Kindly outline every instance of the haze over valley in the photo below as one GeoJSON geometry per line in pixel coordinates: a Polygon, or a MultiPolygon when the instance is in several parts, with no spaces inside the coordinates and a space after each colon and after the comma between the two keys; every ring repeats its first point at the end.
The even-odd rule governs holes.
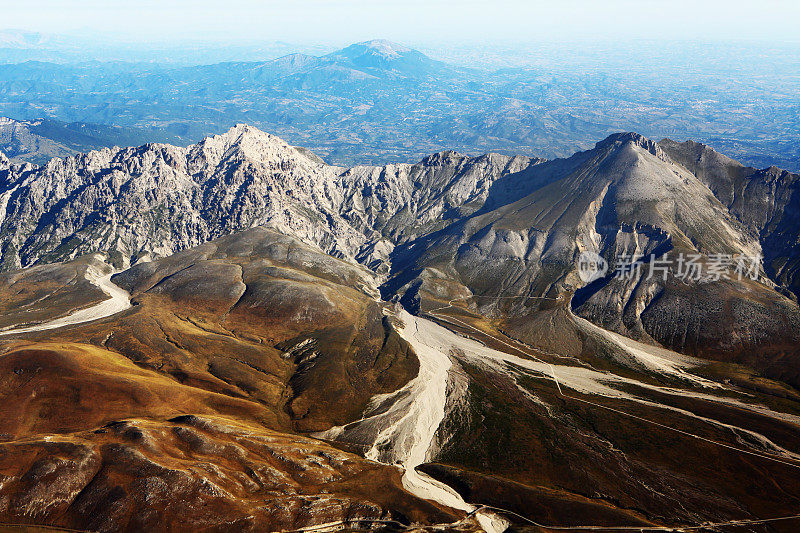
{"type": "MultiPolygon", "coordinates": [[[[132,132],[149,131],[149,140],[188,145],[243,121],[310,149],[332,164],[411,162],[433,152],[450,149],[473,155],[490,151],[548,158],[565,157],[617,131],[636,131],[652,137],[705,142],[751,166],[800,170],[798,102],[800,91],[800,48],[795,44],[635,41],[519,44],[515,47],[485,47],[484,61],[468,61],[455,46],[426,46],[428,55],[406,45],[379,39],[326,50],[282,43],[207,46],[190,54],[178,47],[159,52],[120,50],[101,42],[96,56],[82,48],[79,54],[60,41],[11,32],[0,37],[0,115],[19,120],[49,119],[68,124],[85,123],[94,131],[123,126],[127,130],[98,140],[95,147],[130,144],[132,132]],[[234,54],[224,62],[207,62],[221,52],[234,54]]],[[[6,152],[13,150],[7,127],[0,126],[0,139],[6,152]]],[[[36,150],[24,156],[37,161],[36,150]]]]}

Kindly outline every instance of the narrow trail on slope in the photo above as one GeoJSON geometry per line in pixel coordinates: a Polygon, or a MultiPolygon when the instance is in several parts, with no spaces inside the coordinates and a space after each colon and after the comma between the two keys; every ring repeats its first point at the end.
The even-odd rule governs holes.
{"type": "Polygon", "coordinates": [[[109,298],[87,308],[77,310],[65,316],[36,325],[0,331],[0,336],[4,336],[49,330],[68,326],[81,324],[106,318],[131,308],[130,296],[127,292],[113,283],[111,279],[115,272],[104,275],[100,269],[92,265],[87,268],[86,279],[103,291],[109,298]]]}
{"type": "MultiPolygon", "coordinates": [[[[491,338],[500,343],[550,369],[550,376],[554,382],[560,397],[582,403],[627,417],[718,446],[740,453],[753,456],[794,468],[800,469],[800,463],[792,462],[776,456],[734,446],[685,431],[618,409],[564,393],[553,365],[541,359],[534,354],[475,327],[457,318],[439,313],[454,307],[454,302],[465,298],[457,298],[449,301],[447,305],[431,310],[426,313],[433,318],[469,329],[491,338]]],[[[683,526],[614,527],[590,525],[578,526],[553,526],[539,524],[508,510],[486,506],[482,508],[491,509],[517,516],[538,527],[554,530],[606,530],[661,531],[705,529],[710,526],[743,525],[800,519],[800,515],[792,515],[763,519],[742,519],[710,524],[683,526]]],[[[460,344],[475,343],[479,349],[483,347],[483,355],[544,374],[541,367],[536,368],[526,364],[526,360],[484,346],[477,341],[473,341],[447,329],[429,322],[435,327],[466,342],[460,342],[460,344]]],[[[616,336],[609,334],[607,338],[623,349],[632,350],[631,344],[620,340],[616,336]]],[[[593,324],[594,329],[605,331],[593,324]]],[[[717,422],[710,419],[704,419],[710,423],[717,422]]],[[[658,406],[652,402],[645,402],[651,405],[658,406]]],[[[639,349],[636,342],[633,348],[639,349]]],[[[635,397],[630,399],[638,401],[635,397]]]]}
{"type": "MultiPolygon", "coordinates": [[[[454,308],[453,299],[445,306],[428,311],[429,315],[440,320],[453,323],[485,335],[523,355],[531,358],[541,365],[546,365],[550,370],[550,376],[553,380],[561,397],[590,405],[648,423],[687,436],[742,453],[751,455],[790,466],[800,469],[800,463],[791,462],[776,456],[730,445],[700,436],[611,407],[596,403],[586,399],[572,396],[564,393],[560,381],[556,375],[555,368],[552,364],[541,359],[536,355],[530,352],[494,336],[452,316],[442,315],[437,312],[445,309],[454,308]]],[[[539,373],[543,373],[541,369],[530,365],[528,360],[518,358],[490,348],[484,348],[489,357],[507,362],[539,373]]],[[[609,335],[607,338],[625,350],[629,348],[621,343],[613,336],[609,335]]],[[[631,396],[626,398],[650,405],[656,405],[652,402],[646,402],[631,396]]],[[[668,392],[672,390],[658,387],[649,387],[668,392]]],[[[603,396],[603,390],[597,390],[592,392],[603,396]]],[[[710,419],[699,418],[707,422],[711,423],[710,419]]],[[[598,327],[593,325],[596,330],[605,331],[598,327]]],[[[665,409],[673,409],[668,406],[660,406],[665,409]]],[[[635,384],[635,380],[625,380],[635,384]]],[[[742,431],[749,431],[741,427],[742,431]]]]}

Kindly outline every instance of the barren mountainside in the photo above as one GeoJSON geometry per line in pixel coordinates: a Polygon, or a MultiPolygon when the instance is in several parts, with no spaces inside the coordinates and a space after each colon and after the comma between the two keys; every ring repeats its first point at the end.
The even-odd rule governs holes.
{"type": "Polygon", "coordinates": [[[102,249],[111,255],[116,265],[123,266],[149,252],[165,255],[234,231],[262,224],[278,228],[319,246],[327,252],[377,265],[386,260],[394,245],[422,232],[440,228],[450,219],[479,206],[493,182],[504,175],[519,171],[539,162],[535,159],[494,155],[471,158],[447,152],[431,156],[416,165],[363,166],[348,169],[326,165],[321,160],[277,138],[241,124],[222,136],[211,137],[186,149],[163,144],[102,151],[52,161],[42,167],[4,165],[0,179],[0,232],[2,236],[2,263],[9,268],[28,265],[45,259],[51,262],[102,249]]]}
{"type": "MultiPolygon", "coordinates": [[[[339,167],[248,125],[185,147],[158,144],[91,151],[35,166],[0,158],[0,391],[4,398],[0,429],[0,522],[107,531],[175,530],[172,524],[217,531],[290,530],[315,526],[497,532],[556,528],[743,527],[745,531],[791,532],[800,491],[800,310],[797,303],[797,176],[777,169],[753,170],[696,143],[655,142],[635,133],[617,133],[564,160],[438,152],[414,164],[339,167]],[[692,255],[706,268],[718,256],[760,258],[752,277],[680,277],[673,260],[665,275],[647,276],[656,258],[692,255]],[[577,261],[584,251],[602,256],[610,268],[592,281],[581,277],[577,261]],[[622,256],[635,257],[630,276],[615,275],[622,256]]],[[[361,50],[350,50],[348,59],[367,68],[375,58],[361,50]]],[[[386,53],[406,68],[408,50],[389,48],[386,53]]]]}

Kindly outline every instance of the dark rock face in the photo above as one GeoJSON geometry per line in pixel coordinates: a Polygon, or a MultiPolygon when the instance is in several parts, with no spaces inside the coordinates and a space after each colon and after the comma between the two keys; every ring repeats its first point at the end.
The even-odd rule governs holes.
{"type": "Polygon", "coordinates": [[[708,186],[733,215],[758,236],[763,250],[765,266],[768,274],[782,290],[792,292],[796,299],[800,294],[800,210],[800,176],[772,167],[761,170],[747,167],[716,152],[708,146],[690,141],[679,143],[667,139],[658,143],[674,160],[692,172],[708,186]]]}

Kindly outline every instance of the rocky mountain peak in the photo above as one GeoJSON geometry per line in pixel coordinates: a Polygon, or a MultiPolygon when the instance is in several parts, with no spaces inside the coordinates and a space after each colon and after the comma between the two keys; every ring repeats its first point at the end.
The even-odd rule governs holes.
{"type": "Polygon", "coordinates": [[[32,264],[44,257],[66,258],[101,249],[114,251],[122,265],[144,252],[165,255],[205,242],[211,238],[254,226],[268,226],[293,235],[339,257],[358,257],[371,265],[385,260],[392,246],[382,241],[382,234],[401,240],[418,226],[442,225],[442,213],[467,201],[479,201],[490,184],[504,173],[532,164],[524,158],[513,162],[507,156],[490,165],[454,152],[445,152],[420,165],[395,165],[346,169],[330,166],[307,151],[293,147],[284,140],[242,123],[222,134],[211,136],[188,148],[154,143],[132,148],[106,149],[52,161],[29,176],[14,166],[8,181],[22,187],[5,197],[8,216],[1,227],[4,241],[13,243],[10,259],[15,264],[32,264]],[[44,236],[26,222],[30,216],[21,213],[35,213],[36,218],[50,221],[44,236]]]}
{"type": "Polygon", "coordinates": [[[766,175],[776,179],[778,178],[791,176],[791,173],[778,167],[774,165],[772,165],[767,168],[763,170],[766,175]]]}
{"type": "Polygon", "coordinates": [[[694,173],[702,175],[711,170],[730,169],[743,166],[739,162],[727,156],[716,151],[715,149],[708,145],[690,140],[683,142],[679,142],[666,138],[658,143],[661,148],[666,151],[673,160],[681,164],[694,173]]]}
{"type": "Polygon", "coordinates": [[[298,150],[279,137],[269,134],[247,124],[237,124],[225,133],[208,137],[195,145],[190,147],[188,157],[191,163],[199,159],[211,166],[217,166],[223,159],[234,158],[240,160],[248,160],[255,163],[280,165],[289,162],[298,163],[307,166],[316,166],[320,164],[318,158],[312,157],[298,150]]]}
{"type": "Polygon", "coordinates": [[[440,63],[433,60],[424,54],[418,51],[393,42],[382,40],[374,40],[351,45],[343,49],[328,55],[327,58],[338,62],[355,69],[373,73],[400,72],[406,75],[415,76],[431,75],[440,63]]]}
{"type": "Polygon", "coordinates": [[[222,134],[210,136],[202,140],[200,144],[207,146],[214,145],[220,145],[228,148],[234,145],[248,145],[259,144],[282,145],[288,146],[283,140],[250,125],[242,123],[238,123],[222,134]]]}
{"type": "Polygon", "coordinates": [[[656,142],[643,136],[643,135],[633,132],[616,133],[597,143],[595,148],[599,150],[606,150],[631,144],[637,146],[646,150],[660,159],[664,161],[669,161],[669,157],[666,154],[656,142]]]}
{"type": "Polygon", "coordinates": [[[451,164],[456,161],[461,160],[467,157],[453,150],[447,150],[434,153],[424,158],[421,163],[426,166],[436,166],[444,164],[451,164]]]}
{"type": "Polygon", "coordinates": [[[402,54],[412,52],[412,49],[398,43],[383,39],[376,39],[357,43],[355,46],[366,48],[386,57],[398,57],[402,54]]]}

